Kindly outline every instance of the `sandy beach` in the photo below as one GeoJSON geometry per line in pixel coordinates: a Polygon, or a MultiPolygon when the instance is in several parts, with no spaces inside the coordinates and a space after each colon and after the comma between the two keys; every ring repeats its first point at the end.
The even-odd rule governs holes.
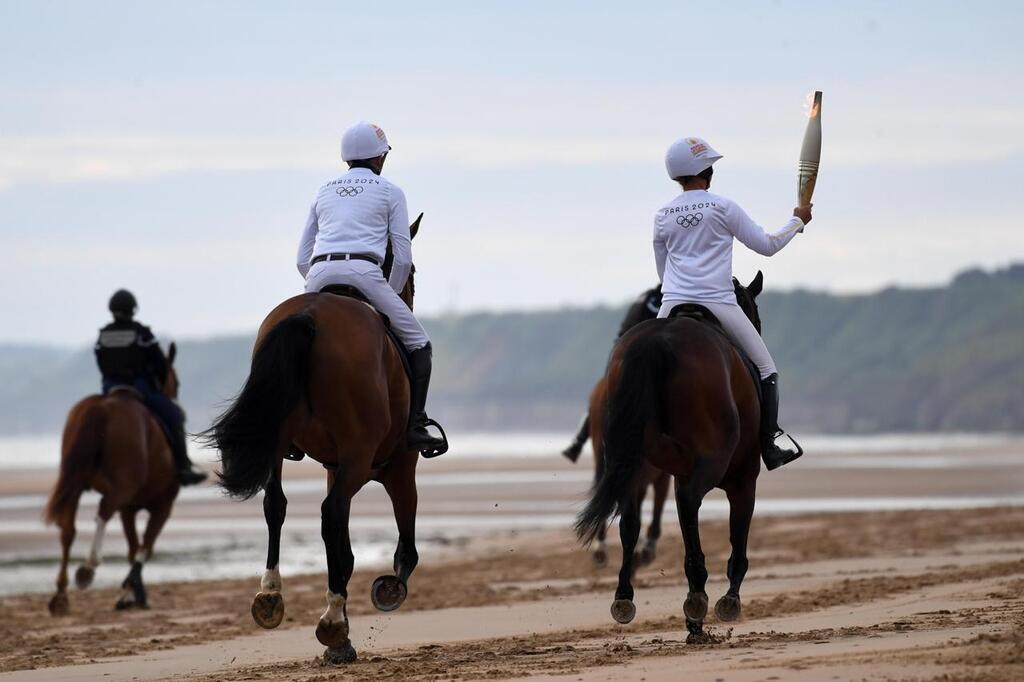
{"type": "MultiPolygon", "coordinates": [[[[422,557],[403,607],[390,615],[376,612],[367,598],[371,581],[384,570],[379,560],[357,561],[348,608],[358,662],[343,668],[324,666],[313,630],[324,605],[325,576],[321,570],[284,574],[285,622],[275,631],[262,631],[248,614],[261,566],[254,561],[245,578],[178,581],[150,577],[150,611],[114,612],[119,590],[113,587],[71,592],[71,615],[54,620],[46,612],[47,592],[12,593],[0,598],[0,678],[32,680],[132,680],[513,679],[527,676],[545,680],[678,679],[765,680],[880,680],[1021,679],[1024,675],[1024,505],[998,503],[1024,491],[1018,445],[980,448],[956,456],[977,466],[915,467],[951,453],[878,451],[856,456],[878,459],[877,466],[841,468],[834,458],[762,477],[741,621],[727,625],[706,621],[714,643],[688,645],[680,607],[686,592],[679,533],[672,508],[667,509],[658,559],[637,573],[637,619],[623,627],[609,616],[618,562],[617,540],[610,541],[611,564],[599,569],[573,539],[566,524],[588,483],[590,461],[574,466],[557,458],[502,460],[445,458],[421,464],[422,557]],[[809,499],[836,511],[799,511],[809,499]],[[872,500],[885,511],[859,511],[858,500],[872,500]],[[912,461],[887,467],[898,456],[912,461]]],[[[224,523],[252,529],[238,534],[264,543],[259,501],[237,504],[198,490],[180,503],[152,572],[185,538],[220,537],[224,523]]],[[[298,550],[289,524],[318,539],[319,470],[305,462],[289,468],[290,503],[283,552],[298,550]]],[[[707,592],[713,601],[724,592],[728,542],[721,504],[710,496],[701,526],[710,575],[707,592]]],[[[354,526],[389,543],[387,499],[375,485],[356,498],[354,526]]],[[[43,545],[57,551],[52,529],[30,530],[29,511],[3,517],[17,532],[0,534],[0,547],[43,545]]],[[[6,493],[30,497],[47,485],[45,474],[25,472],[4,482],[6,493]]],[[[107,585],[123,577],[118,531],[110,536],[107,585]]],[[[89,511],[80,511],[79,553],[90,535],[89,511]]],[[[51,566],[37,566],[49,583],[51,566]]]]}

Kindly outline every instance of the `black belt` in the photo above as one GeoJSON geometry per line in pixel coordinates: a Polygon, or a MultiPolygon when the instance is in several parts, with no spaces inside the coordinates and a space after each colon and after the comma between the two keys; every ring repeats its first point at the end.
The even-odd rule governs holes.
{"type": "Polygon", "coordinates": [[[377,258],[371,255],[354,253],[333,253],[329,254],[324,254],[314,257],[310,265],[325,261],[340,261],[357,260],[371,262],[379,267],[380,264],[377,258]]]}

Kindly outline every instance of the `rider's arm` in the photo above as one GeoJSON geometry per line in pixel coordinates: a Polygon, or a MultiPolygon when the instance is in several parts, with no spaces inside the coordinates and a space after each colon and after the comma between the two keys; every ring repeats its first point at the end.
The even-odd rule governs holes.
{"type": "Polygon", "coordinates": [[[660,216],[655,216],[654,225],[654,229],[653,244],[656,266],[659,282],[664,282],[664,274],[668,252],[666,243],[663,235],[660,229],[659,220],[660,216]]]}
{"type": "Polygon", "coordinates": [[[406,199],[402,190],[392,184],[389,202],[389,234],[393,255],[392,267],[389,280],[389,284],[396,293],[400,294],[404,288],[411,269],[412,263],[410,229],[406,199]]]}
{"type": "Polygon", "coordinates": [[[730,201],[726,207],[725,224],[728,230],[742,243],[754,251],[765,256],[771,256],[783,249],[804,226],[803,220],[796,216],[792,216],[787,223],[774,232],[768,233],[751,219],[742,208],[730,201]]]}
{"type": "Polygon", "coordinates": [[[310,268],[310,262],[313,256],[316,235],[318,231],[317,206],[316,199],[311,206],[299,245],[297,257],[297,268],[301,275],[305,278],[310,268]]]}
{"type": "Polygon", "coordinates": [[[146,358],[147,369],[158,383],[158,385],[162,385],[167,375],[167,360],[156,338],[148,327],[139,324],[137,339],[137,343],[144,351],[146,358]]]}

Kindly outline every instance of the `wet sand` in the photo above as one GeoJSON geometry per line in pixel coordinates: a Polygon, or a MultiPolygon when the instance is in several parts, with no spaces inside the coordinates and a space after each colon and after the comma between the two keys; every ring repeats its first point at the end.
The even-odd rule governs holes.
{"type": "MultiPolygon", "coordinates": [[[[384,569],[380,559],[358,561],[347,606],[359,661],[345,668],[324,666],[313,630],[324,605],[325,576],[322,570],[284,572],[285,621],[276,631],[259,630],[248,613],[262,563],[252,558],[243,578],[160,582],[159,565],[173,562],[176,549],[212,541],[266,546],[259,500],[236,504],[205,488],[183,496],[149,567],[150,611],[114,612],[120,590],[110,586],[70,592],[71,615],[55,619],[46,612],[47,592],[0,595],[0,679],[53,680],[192,680],[461,679],[679,679],[681,669],[694,679],[750,680],[887,679],[1024,679],[1024,505],[997,506],[1000,499],[1021,500],[1024,488],[1019,445],[976,449],[943,468],[929,465],[942,453],[871,452],[867,466],[824,457],[761,477],[741,621],[726,625],[707,619],[713,642],[688,645],[681,610],[685,589],[679,531],[672,508],[666,510],[658,559],[637,573],[636,620],[622,627],[609,616],[618,562],[616,534],[612,533],[610,566],[597,569],[567,531],[572,510],[579,506],[590,475],[589,458],[574,466],[559,459],[442,459],[421,464],[420,509],[421,562],[410,583],[410,596],[398,612],[381,615],[368,602],[369,585],[384,569]],[[814,508],[904,505],[887,511],[799,512],[809,500],[814,508]]],[[[283,546],[285,556],[305,552],[323,565],[318,525],[323,472],[313,463],[288,464],[285,487],[290,499],[283,546]]],[[[38,525],[38,510],[28,503],[4,511],[0,551],[56,554],[55,531],[38,525]]],[[[723,507],[716,493],[702,512],[702,538],[710,575],[708,590],[712,603],[725,591],[729,548],[723,507]]],[[[394,543],[390,506],[380,487],[373,484],[353,502],[355,534],[378,539],[389,555],[394,543]]],[[[0,494],[32,497],[46,490],[53,473],[27,470],[0,479],[0,494]]],[[[99,570],[107,585],[117,584],[127,567],[115,559],[123,547],[118,528],[108,537],[108,560],[99,570]]],[[[87,503],[80,513],[78,556],[89,546],[91,512],[87,503]]],[[[53,580],[52,564],[26,567],[44,586],[53,580]]],[[[216,564],[231,547],[211,543],[208,560],[216,564]]]]}
{"type": "MultiPolygon", "coordinates": [[[[151,587],[152,610],[125,614],[112,611],[116,589],[72,592],[72,615],[55,620],[46,615],[46,595],[19,595],[1,599],[0,665],[10,679],[43,680],[84,679],[316,680],[327,679],[501,679],[535,675],[545,679],[676,679],[683,668],[699,679],[1022,679],[1024,671],[1024,507],[969,510],[816,514],[756,519],[751,545],[751,569],[744,586],[743,619],[727,626],[708,619],[713,644],[687,644],[680,610],[684,592],[679,534],[669,525],[656,561],[637,574],[637,618],[627,626],[614,625],[607,611],[614,589],[614,542],[611,567],[597,569],[564,531],[518,533],[489,538],[421,566],[413,577],[409,599],[396,614],[376,614],[368,600],[368,586],[379,570],[359,570],[352,579],[349,616],[360,661],[343,669],[322,665],[313,630],[323,607],[323,575],[285,576],[286,620],[278,630],[265,633],[254,625],[248,612],[256,579],[159,584],[151,587]]],[[[728,546],[724,521],[704,522],[702,532],[711,577],[707,589],[713,601],[724,591],[728,546]]]]}

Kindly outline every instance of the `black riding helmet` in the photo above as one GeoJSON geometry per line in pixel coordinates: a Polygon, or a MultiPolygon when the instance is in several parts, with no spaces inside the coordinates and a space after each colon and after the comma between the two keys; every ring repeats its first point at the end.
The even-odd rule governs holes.
{"type": "Polygon", "coordinates": [[[132,293],[124,289],[120,289],[114,293],[110,299],[108,306],[110,312],[116,315],[122,315],[129,318],[133,317],[137,308],[137,301],[132,293]]]}

